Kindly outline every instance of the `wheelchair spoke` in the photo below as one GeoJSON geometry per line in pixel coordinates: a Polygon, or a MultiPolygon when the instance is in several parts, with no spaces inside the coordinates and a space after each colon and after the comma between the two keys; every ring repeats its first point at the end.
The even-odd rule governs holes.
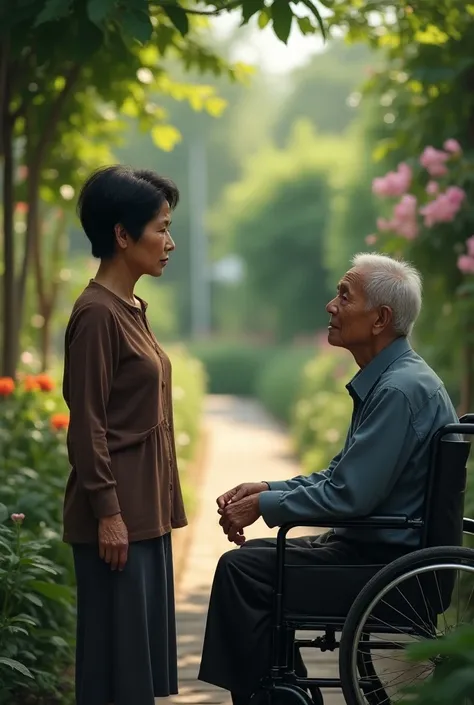
{"type": "Polygon", "coordinates": [[[344,681],[343,692],[349,705],[394,705],[400,702],[410,702],[410,690],[430,681],[439,664],[443,663],[434,646],[433,656],[420,661],[413,660],[410,655],[411,646],[417,643],[431,640],[434,644],[466,621],[473,624],[474,608],[471,602],[474,595],[474,551],[452,548],[438,551],[439,561],[416,562],[410,567],[410,557],[406,559],[407,569],[397,574],[393,572],[384,582],[380,578],[380,587],[369,592],[365,602],[358,598],[353,607],[353,616],[349,615],[341,637],[341,677],[344,651],[344,663],[350,663],[351,687],[344,681]],[[449,552],[456,554],[456,550],[464,560],[458,562],[449,559],[449,552]],[[357,600],[362,603],[358,610],[357,600]]]}

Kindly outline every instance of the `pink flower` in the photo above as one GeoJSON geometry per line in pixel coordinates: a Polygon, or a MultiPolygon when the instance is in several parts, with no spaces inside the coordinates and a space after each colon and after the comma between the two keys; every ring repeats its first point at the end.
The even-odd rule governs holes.
{"type": "Polygon", "coordinates": [[[392,231],[409,240],[415,239],[419,232],[419,228],[417,220],[417,201],[416,197],[410,194],[405,194],[398,203],[394,206],[393,216],[391,220],[380,218],[377,221],[377,226],[380,231],[392,231]]]}
{"type": "Polygon", "coordinates": [[[474,236],[473,234],[466,242],[468,254],[469,256],[474,258],[474,236]]]}
{"type": "Polygon", "coordinates": [[[451,186],[446,191],[446,197],[448,198],[449,202],[460,207],[460,206],[466,197],[465,191],[461,188],[457,186],[451,186]]]}
{"type": "Polygon", "coordinates": [[[393,229],[393,223],[390,221],[384,218],[378,218],[377,221],[377,226],[378,230],[382,232],[389,231],[393,229]]]}
{"type": "Polygon", "coordinates": [[[429,228],[438,223],[445,223],[452,222],[457,214],[466,196],[465,191],[459,187],[454,186],[447,189],[446,192],[440,194],[432,201],[420,209],[420,213],[424,218],[424,225],[429,228]]]}
{"type": "Polygon", "coordinates": [[[467,255],[460,255],[457,262],[457,266],[460,271],[465,274],[470,274],[474,273],[474,257],[467,255]]]}
{"type": "Polygon", "coordinates": [[[377,235],[373,234],[369,234],[371,235],[367,235],[365,239],[365,243],[368,245],[374,245],[377,241],[377,235]]]}
{"type": "Polygon", "coordinates": [[[454,155],[458,155],[462,153],[462,149],[461,146],[457,140],[453,139],[449,139],[447,140],[446,140],[443,146],[444,150],[454,155]]]}
{"type": "Polygon", "coordinates": [[[382,197],[397,197],[406,193],[410,186],[412,178],[412,170],[406,163],[400,163],[397,168],[397,171],[388,172],[384,177],[379,177],[374,179],[372,185],[372,190],[375,195],[382,197]]]}
{"type": "Polygon", "coordinates": [[[426,188],[426,192],[430,195],[436,195],[439,191],[439,184],[435,181],[429,181],[426,188]]]}
{"type": "Polygon", "coordinates": [[[16,523],[19,524],[20,524],[24,521],[25,517],[25,514],[21,513],[13,513],[11,516],[11,520],[16,523]]]}
{"type": "Polygon", "coordinates": [[[394,230],[399,234],[409,240],[415,239],[418,234],[419,230],[417,222],[417,201],[416,197],[410,194],[406,194],[394,208],[393,221],[394,230]]]}
{"type": "Polygon", "coordinates": [[[443,176],[449,172],[445,164],[449,158],[449,154],[441,150],[437,150],[431,146],[427,146],[420,157],[420,163],[428,172],[431,176],[436,177],[443,176]]]}

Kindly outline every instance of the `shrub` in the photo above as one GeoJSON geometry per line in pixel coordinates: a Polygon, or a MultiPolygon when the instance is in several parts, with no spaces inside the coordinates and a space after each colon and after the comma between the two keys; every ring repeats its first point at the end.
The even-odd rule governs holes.
{"type": "Polygon", "coordinates": [[[198,360],[194,358],[181,345],[167,350],[173,365],[173,403],[175,438],[182,487],[184,498],[188,512],[192,512],[195,500],[194,489],[187,474],[189,463],[194,459],[201,432],[202,407],[206,388],[206,380],[203,366],[198,360]]]}
{"type": "Polygon", "coordinates": [[[458,628],[449,633],[442,639],[432,639],[424,640],[410,646],[407,651],[413,661],[423,663],[429,660],[437,663],[434,676],[411,688],[406,700],[402,699],[401,704],[406,703],[412,705],[453,705],[459,703],[470,705],[474,704],[474,629],[472,625],[463,624],[458,628]]]}
{"type": "Polygon", "coordinates": [[[256,396],[270,413],[277,419],[285,423],[289,423],[301,386],[304,368],[309,359],[314,356],[314,347],[297,347],[285,348],[275,353],[261,369],[256,381],[256,396]]]}
{"type": "Polygon", "coordinates": [[[72,658],[70,635],[74,625],[74,596],[72,588],[60,583],[65,571],[44,554],[50,547],[49,541],[32,539],[32,532],[21,530],[25,514],[12,514],[13,528],[4,525],[9,513],[4,505],[0,505],[0,702],[6,702],[23,703],[23,696],[39,696],[46,694],[58,698],[57,702],[63,703],[68,687],[65,670],[72,658]]]}
{"type": "Polygon", "coordinates": [[[296,451],[302,460],[304,470],[307,474],[324,469],[343,446],[352,411],[352,402],[345,386],[355,373],[357,369],[353,360],[349,354],[336,348],[322,352],[305,366],[303,375],[300,394],[296,403],[292,423],[292,435],[296,451]]]}
{"type": "Polygon", "coordinates": [[[255,392],[256,382],[262,368],[267,363],[275,351],[272,347],[218,342],[210,342],[201,344],[194,344],[190,346],[191,352],[203,363],[208,382],[208,391],[212,394],[230,394],[240,396],[253,396],[255,392]]]}

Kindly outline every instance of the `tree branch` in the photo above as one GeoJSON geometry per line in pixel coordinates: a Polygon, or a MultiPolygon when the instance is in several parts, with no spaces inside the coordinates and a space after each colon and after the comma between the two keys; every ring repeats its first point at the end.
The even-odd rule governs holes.
{"type": "Polygon", "coordinates": [[[65,103],[69,96],[79,76],[81,67],[77,64],[73,64],[65,76],[65,84],[63,89],[57,96],[52,105],[50,113],[42,138],[37,146],[33,161],[40,169],[48,148],[52,140],[65,103]]]}

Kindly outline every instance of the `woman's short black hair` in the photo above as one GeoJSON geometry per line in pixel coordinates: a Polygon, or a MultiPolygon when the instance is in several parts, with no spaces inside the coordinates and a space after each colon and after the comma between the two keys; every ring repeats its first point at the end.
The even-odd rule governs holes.
{"type": "Polygon", "coordinates": [[[92,256],[107,260],[115,255],[115,226],[120,223],[134,241],[138,241],[142,235],[146,224],[156,216],[166,200],[172,210],[179,202],[179,191],[174,182],[150,170],[133,169],[127,166],[115,165],[99,169],[90,176],[82,187],[78,201],[78,213],[83,228],[92,246],[92,256]]]}

